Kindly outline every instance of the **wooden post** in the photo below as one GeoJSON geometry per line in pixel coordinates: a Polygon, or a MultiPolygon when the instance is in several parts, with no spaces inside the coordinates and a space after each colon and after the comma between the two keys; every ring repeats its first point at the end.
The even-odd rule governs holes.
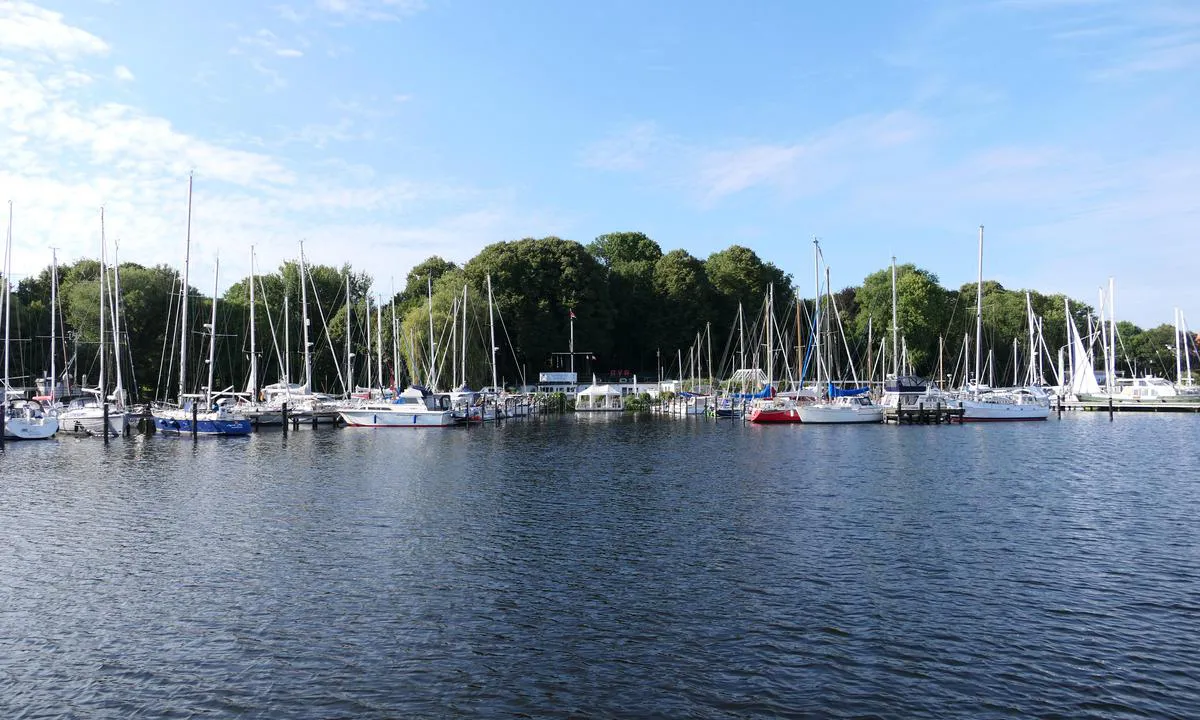
{"type": "Polygon", "coordinates": [[[109,403],[105,401],[102,406],[103,408],[103,419],[102,432],[105,446],[109,443],[109,429],[110,407],[109,403]]]}
{"type": "Polygon", "coordinates": [[[5,440],[5,431],[8,409],[7,388],[4,388],[5,396],[0,399],[0,447],[3,447],[5,440]]]}
{"type": "Polygon", "coordinates": [[[1114,418],[1114,410],[1113,399],[1110,393],[1108,400],[1108,410],[1110,422],[1112,422],[1114,418]]]}
{"type": "Polygon", "coordinates": [[[1060,421],[1062,417],[1064,398],[1060,393],[1057,400],[1057,416],[1060,421]]]}
{"type": "Polygon", "coordinates": [[[283,434],[286,436],[288,432],[288,405],[286,401],[281,404],[281,411],[283,434]]]}
{"type": "Polygon", "coordinates": [[[198,406],[196,402],[192,402],[191,432],[193,439],[196,439],[198,434],[198,406]]]}

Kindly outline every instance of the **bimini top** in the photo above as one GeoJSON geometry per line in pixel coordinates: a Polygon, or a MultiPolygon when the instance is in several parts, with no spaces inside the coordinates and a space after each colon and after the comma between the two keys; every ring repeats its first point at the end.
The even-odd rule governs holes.
{"type": "Polygon", "coordinates": [[[921,377],[910,375],[904,375],[889,379],[885,383],[884,388],[886,392],[899,393],[924,393],[927,389],[927,382],[921,377]]]}

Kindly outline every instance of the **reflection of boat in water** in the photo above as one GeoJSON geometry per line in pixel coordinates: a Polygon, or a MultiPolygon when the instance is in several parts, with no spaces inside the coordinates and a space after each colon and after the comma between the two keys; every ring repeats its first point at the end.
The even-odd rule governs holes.
{"type": "Polygon", "coordinates": [[[341,408],[340,417],[348,426],[359,427],[447,427],[460,424],[460,420],[454,416],[450,395],[443,393],[436,394],[421,386],[414,385],[406,389],[393,401],[367,400],[355,406],[341,408]]]}

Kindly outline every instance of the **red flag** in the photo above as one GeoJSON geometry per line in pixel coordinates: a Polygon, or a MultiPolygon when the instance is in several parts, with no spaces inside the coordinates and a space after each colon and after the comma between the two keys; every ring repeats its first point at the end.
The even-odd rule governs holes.
{"type": "Polygon", "coordinates": [[[569,311],[569,318],[572,320],[576,318],[575,314],[572,309],[570,310],[569,311]]]}

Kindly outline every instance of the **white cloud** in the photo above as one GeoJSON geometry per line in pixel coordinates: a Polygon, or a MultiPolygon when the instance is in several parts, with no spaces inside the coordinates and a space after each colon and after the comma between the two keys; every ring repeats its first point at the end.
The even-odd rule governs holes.
{"type": "Polygon", "coordinates": [[[293,58],[303,57],[303,52],[297,49],[291,48],[283,48],[275,50],[275,54],[280,57],[293,58]]]}
{"type": "Polygon", "coordinates": [[[131,82],[135,80],[135,76],[129,68],[123,65],[118,65],[114,70],[114,76],[119,80],[125,82],[131,82]]]}
{"type": "Polygon", "coordinates": [[[317,7],[325,12],[348,19],[358,19],[380,21],[394,21],[406,16],[414,15],[424,10],[426,6],[424,0],[317,0],[317,7]]]}
{"type": "Polygon", "coordinates": [[[91,33],[65,24],[61,13],[51,11],[21,0],[0,2],[0,50],[7,52],[21,52],[46,56],[61,61],[86,55],[105,54],[110,50],[108,44],[91,33]]]}
{"type": "MultiPolygon", "coordinates": [[[[193,273],[197,286],[206,287],[214,254],[222,257],[222,286],[227,286],[248,272],[248,247],[254,244],[264,265],[295,257],[297,241],[304,236],[313,261],[338,265],[348,262],[373,272],[403,276],[409,266],[434,253],[465,262],[482,244],[536,230],[560,231],[553,221],[510,210],[511,198],[504,193],[417,182],[334,160],[313,166],[298,165],[267,149],[247,150],[187,133],[167,118],[105,97],[90,68],[76,68],[59,59],[64,54],[107,45],[66,25],[60,16],[22,7],[24,15],[54,18],[61,38],[92,38],[77,44],[40,42],[39,49],[0,47],[0,197],[15,199],[14,260],[18,276],[35,272],[48,264],[48,245],[60,246],[63,262],[98,255],[98,207],[104,204],[109,238],[121,238],[121,258],[141,263],[179,265],[184,236],[187,172],[195,170],[193,273]]],[[[345,134],[363,133],[362,128],[338,124],[307,129],[311,140],[330,142],[345,134]]],[[[351,100],[343,108],[351,119],[369,117],[369,106],[351,100]]],[[[260,31],[246,47],[262,51],[278,38],[260,31]]]]}

